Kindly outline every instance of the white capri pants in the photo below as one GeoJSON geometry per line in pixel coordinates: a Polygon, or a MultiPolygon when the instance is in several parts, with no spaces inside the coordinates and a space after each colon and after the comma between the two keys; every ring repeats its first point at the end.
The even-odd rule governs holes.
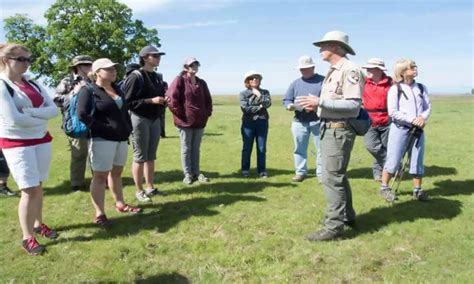
{"type": "Polygon", "coordinates": [[[19,188],[21,190],[38,186],[49,177],[50,164],[52,156],[52,147],[51,142],[46,143],[30,146],[22,147],[18,147],[2,149],[12,176],[19,188]]]}
{"type": "Polygon", "coordinates": [[[128,141],[112,141],[99,138],[94,138],[89,140],[89,151],[90,161],[91,167],[93,171],[104,172],[111,171],[114,166],[123,166],[126,164],[128,151],[128,141]]]}

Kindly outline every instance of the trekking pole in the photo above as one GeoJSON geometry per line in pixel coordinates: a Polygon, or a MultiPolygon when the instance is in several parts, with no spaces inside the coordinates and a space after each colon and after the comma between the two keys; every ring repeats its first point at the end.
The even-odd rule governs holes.
{"type": "Polygon", "coordinates": [[[404,158],[406,162],[402,163],[402,166],[398,168],[392,180],[392,184],[391,184],[390,188],[394,189],[395,194],[399,192],[398,191],[401,181],[402,181],[404,172],[406,168],[410,163],[411,159],[411,153],[412,149],[415,144],[415,140],[417,143],[416,142],[417,145],[419,141],[418,139],[421,134],[421,129],[420,129],[416,127],[412,127],[409,132],[408,142],[404,150],[402,157],[402,162],[404,158]],[[396,188],[392,187],[395,183],[397,181],[396,188]],[[406,155],[406,160],[405,158],[406,155]]]}

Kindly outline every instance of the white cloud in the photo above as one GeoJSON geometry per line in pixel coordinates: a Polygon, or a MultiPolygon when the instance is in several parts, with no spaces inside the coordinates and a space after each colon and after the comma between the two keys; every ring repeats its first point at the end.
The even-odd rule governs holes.
{"type": "Polygon", "coordinates": [[[154,11],[164,8],[168,6],[173,3],[173,0],[118,0],[122,3],[126,5],[130,8],[131,8],[134,14],[139,13],[154,11]]]}
{"type": "Polygon", "coordinates": [[[159,30],[184,29],[199,27],[217,26],[233,24],[235,24],[238,22],[235,20],[226,20],[224,21],[216,21],[196,22],[192,23],[176,24],[168,24],[170,25],[163,24],[159,24],[154,27],[159,30]]]}

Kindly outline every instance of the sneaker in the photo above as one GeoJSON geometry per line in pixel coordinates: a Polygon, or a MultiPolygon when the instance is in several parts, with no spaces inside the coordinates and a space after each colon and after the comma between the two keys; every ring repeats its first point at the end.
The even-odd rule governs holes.
{"type": "Polygon", "coordinates": [[[151,200],[151,199],[148,194],[144,191],[138,191],[140,192],[136,192],[135,197],[136,195],[136,199],[140,202],[150,202],[151,200]]]}
{"type": "Polygon", "coordinates": [[[44,224],[42,224],[38,227],[34,228],[34,232],[39,235],[50,239],[56,239],[59,235],[57,232],[51,229],[46,225],[44,224]]]}
{"type": "Polygon", "coordinates": [[[161,191],[156,188],[151,188],[153,189],[145,190],[145,194],[149,197],[151,197],[155,195],[164,196],[168,195],[167,194],[166,192],[161,191]]]}
{"type": "Polygon", "coordinates": [[[246,178],[250,177],[250,172],[248,171],[242,171],[242,176],[246,178]]]}
{"type": "Polygon", "coordinates": [[[202,173],[198,175],[197,180],[198,181],[203,183],[206,182],[210,182],[210,179],[203,174],[202,173]]]}
{"type": "Polygon", "coordinates": [[[29,238],[22,241],[22,248],[30,255],[37,256],[35,255],[40,255],[45,251],[45,247],[44,246],[39,244],[34,236],[29,238]]]}
{"type": "Polygon", "coordinates": [[[293,182],[302,182],[305,178],[305,176],[303,175],[295,175],[292,179],[293,182]]]}
{"type": "Polygon", "coordinates": [[[17,193],[10,190],[8,186],[6,185],[1,185],[0,188],[0,195],[9,196],[17,196],[17,193]]]}
{"type": "Polygon", "coordinates": [[[269,178],[268,177],[268,176],[266,172],[261,172],[260,174],[259,172],[259,177],[263,179],[269,178]]]}
{"type": "Polygon", "coordinates": [[[388,189],[381,189],[380,194],[385,200],[391,203],[395,201],[397,199],[396,195],[392,192],[390,188],[386,188],[388,189]]]}
{"type": "Polygon", "coordinates": [[[109,228],[111,225],[111,223],[106,216],[107,215],[102,215],[95,217],[94,222],[94,223],[101,227],[105,229],[105,228],[109,228]]]}
{"type": "Polygon", "coordinates": [[[188,175],[186,175],[183,180],[183,184],[184,183],[188,185],[191,185],[193,183],[193,179],[192,176],[188,175]]]}
{"type": "Polygon", "coordinates": [[[413,198],[419,201],[427,201],[429,199],[427,193],[422,190],[418,190],[420,191],[414,191],[413,194],[413,198]]]}
{"type": "Polygon", "coordinates": [[[329,241],[338,239],[342,234],[342,231],[338,232],[333,232],[326,229],[321,229],[321,230],[314,232],[306,236],[306,239],[310,241],[329,241]]]}

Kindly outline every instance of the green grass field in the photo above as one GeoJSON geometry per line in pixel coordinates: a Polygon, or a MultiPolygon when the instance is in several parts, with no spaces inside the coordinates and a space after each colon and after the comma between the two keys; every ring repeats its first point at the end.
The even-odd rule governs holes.
{"type": "MultiPolygon", "coordinates": [[[[47,247],[47,253],[40,257],[29,257],[20,247],[21,235],[17,214],[18,198],[0,198],[0,215],[3,231],[0,235],[0,283],[38,282],[43,283],[97,282],[218,283],[300,282],[307,283],[387,282],[394,283],[472,283],[474,276],[474,152],[473,97],[433,97],[433,112],[426,130],[427,139],[425,160],[426,172],[424,188],[431,197],[430,202],[422,203],[411,199],[411,181],[402,181],[400,200],[390,207],[378,196],[378,184],[371,180],[371,158],[364,148],[362,139],[358,138],[352,155],[349,172],[358,224],[358,230],[348,230],[345,239],[336,242],[310,243],[303,238],[306,234],[318,228],[325,209],[324,191],[314,176],[298,184],[290,182],[293,175],[292,137],[290,130],[292,115],[281,107],[281,97],[275,97],[271,108],[267,160],[269,179],[244,179],[239,176],[241,143],[240,132],[240,112],[237,97],[214,97],[214,113],[207,127],[201,150],[201,169],[213,179],[209,184],[183,185],[177,132],[172,125],[171,115],[167,112],[167,139],[161,140],[158,152],[156,184],[170,195],[154,199],[154,204],[144,204],[145,213],[136,217],[116,213],[109,193],[106,199],[107,213],[115,225],[110,231],[103,231],[92,224],[93,210],[88,192],[71,193],[69,182],[69,155],[66,138],[59,127],[59,117],[49,125],[54,138],[50,179],[45,184],[44,221],[62,234],[56,241],[40,239],[47,247]]],[[[124,176],[126,201],[136,204],[130,169],[131,150],[124,176]]],[[[311,171],[314,174],[314,153],[310,157],[311,171]]],[[[10,180],[11,188],[16,189],[14,182],[10,180]]],[[[255,154],[251,163],[255,167],[255,154]]]]}

